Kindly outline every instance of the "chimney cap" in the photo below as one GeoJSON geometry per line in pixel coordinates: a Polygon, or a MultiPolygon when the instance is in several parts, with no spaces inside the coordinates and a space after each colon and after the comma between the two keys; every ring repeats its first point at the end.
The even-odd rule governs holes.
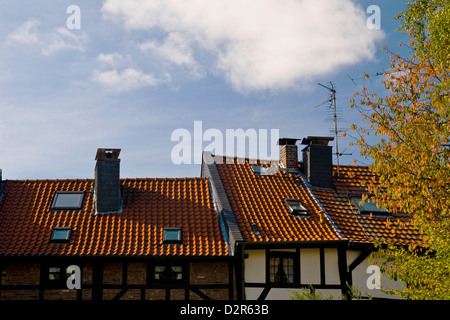
{"type": "Polygon", "coordinates": [[[277,145],[295,145],[298,140],[300,140],[301,139],[291,138],[280,138],[277,143],[277,145]]]}
{"type": "Polygon", "coordinates": [[[121,149],[105,148],[98,148],[95,160],[103,160],[107,161],[116,160],[120,157],[119,156],[121,149]]]}
{"type": "Polygon", "coordinates": [[[329,142],[334,140],[334,137],[330,137],[312,136],[308,136],[307,138],[303,138],[301,144],[306,145],[313,145],[328,146],[328,144],[329,142]]]}

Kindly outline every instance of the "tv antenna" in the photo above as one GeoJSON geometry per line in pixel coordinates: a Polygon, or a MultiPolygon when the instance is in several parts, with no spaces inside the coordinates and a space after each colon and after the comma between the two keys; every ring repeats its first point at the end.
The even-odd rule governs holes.
{"type": "Polygon", "coordinates": [[[325,88],[331,92],[330,99],[325,101],[322,103],[314,107],[316,108],[326,103],[330,103],[330,107],[333,107],[334,112],[333,113],[334,126],[335,144],[335,152],[337,164],[337,175],[340,176],[339,169],[340,164],[339,163],[339,157],[342,155],[348,155],[350,154],[339,153],[338,144],[338,134],[339,136],[338,123],[337,111],[336,100],[336,90],[334,85],[331,81],[329,87],[319,83],[317,84],[325,88]]]}

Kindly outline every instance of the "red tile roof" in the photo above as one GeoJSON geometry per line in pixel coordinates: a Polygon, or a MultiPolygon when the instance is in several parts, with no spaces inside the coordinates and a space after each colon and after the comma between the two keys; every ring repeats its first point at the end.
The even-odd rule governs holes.
{"type": "MultiPolygon", "coordinates": [[[[216,164],[225,190],[244,241],[251,242],[266,242],[343,240],[334,230],[332,226],[320,213],[321,209],[303,183],[294,175],[290,175],[280,172],[274,175],[260,176],[254,174],[248,160],[237,159],[235,164],[229,164],[224,159],[223,164],[216,164]],[[309,217],[295,217],[288,210],[284,203],[284,199],[299,199],[308,212],[309,217]],[[260,234],[256,236],[252,229],[254,223],[260,234]]],[[[262,166],[268,165],[258,161],[257,165],[262,166]]]]}
{"type": "Polygon", "coordinates": [[[94,180],[62,180],[6,181],[0,206],[0,255],[68,255],[105,256],[143,256],[147,255],[162,256],[225,256],[229,254],[211,198],[207,180],[202,178],[187,178],[183,179],[121,179],[123,209],[121,213],[93,215],[92,201],[92,189],[94,180]],[[86,191],[82,210],[51,210],[51,204],[56,191],[86,191]],[[73,227],[70,243],[50,243],[52,227],[73,227]],[[182,244],[163,244],[163,231],[164,227],[182,227],[182,244]]]}
{"type": "Polygon", "coordinates": [[[411,224],[411,217],[403,213],[392,213],[390,217],[378,217],[361,214],[355,204],[351,201],[350,196],[368,194],[366,184],[374,178],[376,182],[377,177],[368,166],[359,166],[341,165],[339,169],[339,178],[336,173],[336,166],[334,166],[334,174],[333,183],[336,189],[332,190],[321,190],[313,188],[314,192],[319,200],[323,204],[330,216],[344,236],[350,240],[357,242],[372,242],[376,239],[382,242],[387,242],[395,244],[404,245],[420,241],[421,235],[411,224]]]}
{"type": "MultiPolygon", "coordinates": [[[[348,240],[359,243],[373,243],[376,238],[383,242],[387,241],[398,244],[406,244],[420,240],[420,233],[412,227],[409,216],[397,212],[390,217],[372,217],[360,214],[359,209],[350,200],[349,195],[357,196],[367,192],[366,188],[362,186],[362,181],[366,182],[375,177],[369,167],[357,166],[340,166],[340,178],[336,174],[336,165],[334,169],[334,189],[315,188],[307,183],[303,175],[291,174],[279,171],[274,175],[259,176],[254,174],[248,159],[235,158],[234,162],[229,160],[216,165],[239,228],[245,240],[251,242],[274,241],[293,241],[348,240]],[[288,212],[283,202],[287,198],[299,199],[310,213],[310,217],[295,217],[288,212]],[[257,225],[260,235],[255,235],[251,227],[252,223],[257,225]],[[326,215],[320,215],[321,210],[325,211],[326,215]]],[[[256,165],[261,166],[267,166],[268,161],[258,161],[256,165]]]]}

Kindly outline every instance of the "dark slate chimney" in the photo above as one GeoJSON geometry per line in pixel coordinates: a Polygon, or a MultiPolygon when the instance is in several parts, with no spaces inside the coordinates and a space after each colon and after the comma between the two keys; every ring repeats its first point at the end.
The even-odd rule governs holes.
{"type": "Polygon", "coordinates": [[[98,148],[96,156],[95,178],[94,187],[94,213],[116,213],[121,212],[120,172],[120,163],[119,154],[122,149],[112,149],[98,148]]]}
{"type": "Polygon", "coordinates": [[[333,187],[332,171],[332,147],[328,145],[329,141],[333,141],[334,137],[321,137],[309,136],[302,140],[301,144],[308,145],[302,150],[303,164],[303,170],[309,183],[314,187],[331,188],[333,187]]]}
{"type": "Polygon", "coordinates": [[[277,144],[281,146],[280,155],[280,161],[283,167],[289,172],[299,172],[298,153],[298,148],[296,142],[300,139],[288,138],[280,138],[277,144]]]}

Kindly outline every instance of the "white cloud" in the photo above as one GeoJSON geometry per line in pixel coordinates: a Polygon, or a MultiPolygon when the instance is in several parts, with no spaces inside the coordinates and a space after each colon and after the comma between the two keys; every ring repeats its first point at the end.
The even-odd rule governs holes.
{"type": "Polygon", "coordinates": [[[116,52],[113,53],[101,53],[97,56],[96,60],[99,64],[97,69],[94,70],[91,78],[91,82],[101,85],[102,87],[111,92],[118,93],[122,93],[149,86],[155,86],[164,80],[158,79],[152,74],[148,74],[136,67],[130,55],[124,56],[116,52]]]}
{"type": "Polygon", "coordinates": [[[222,74],[237,91],[245,91],[289,88],[336,70],[341,66],[353,64],[374,58],[375,42],[383,37],[383,32],[379,30],[369,30],[366,26],[367,17],[365,11],[350,0],[326,0],[321,1],[307,0],[220,0],[214,1],[204,0],[181,1],[177,0],[106,0],[102,9],[103,14],[123,23],[127,29],[162,30],[168,35],[162,44],[150,41],[142,43],[142,49],[152,50],[174,64],[180,66],[196,66],[197,70],[201,70],[200,63],[194,60],[194,55],[199,49],[213,56],[214,66],[202,66],[209,71],[222,74]],[[179,37],[184,36],[187,40],[179,37]]]}
{"type": "Polygon", "coordinates": [[[41,42],[38,38],[37,34],[36,29],[39,24],[40,23],[36,20],[32,19],[28,21],[27,21],[20,26],[16,31],[8,35],[7,40],[8,38],[8,43],[14,43],[12,42],[27,44],[37,44],[41,42]]]}
{"type": "Polygon", "coordinates": [[[149,86],[153,86],[157,85],[159,81],[151,74],[147,74],[138,69],[132,68],[131,67],[125,69],[120,72],[116,70],[101,71],[95,70],[92,77],[92,81],[99,84],[108,90],[118,93],[130,91],[136,89],[143,87],[149,86]]]}
{"type": "Polygon", "coordinates": [[[58,28],[54,30],[54,31],[47,35],[47,39],[43,41],[48,45],[43,45],[42,51],[44,55],[51,55],[59,51],[66,50],[73,50],[83,52],[85,51],[85,44],[88,38],[84,33],[77,35],[76,33],[65,28],[58,28]]]}
{"type": "Polygon", "coordinates": [[[39,47],[43,55],[50,56],[58,52],[65,50],[73,50],[83,52],[85,49],[85,45],[88,40],[88,36],[83,32],[74,32],[62,27],[54,29],[50,32],[38,32],[39,21],[31,19],[22,24],[17,30],[9,34],[7,38],[7,44],[13,44],[34,45],[39,47]]]}
{"type": "Polygon", "coordinates": [[[125,63],[129,63],[131,61],[131,57],[129,56],[124,57],[120,54],[115,52],[116,53],[112,53],[106,54],[102,53],[98,55],[96,60],[101,63],[115,68],[124,65],[125,63]]]}
{"type": "Polygon", "coordinates": [[[190,74],[195,78],[199,78],[203,76],[204,72],[199,64],[195,59],[193,55],[193,50],[188,36],[177,32],[171,32],[165,39],[163,43],[159,43],[156,41],[146,41],[139,45],[139,49],[145,52],[153,53],[161,59],[171,64],[178,66],[183,66],[189,69],[190,74]]]}

